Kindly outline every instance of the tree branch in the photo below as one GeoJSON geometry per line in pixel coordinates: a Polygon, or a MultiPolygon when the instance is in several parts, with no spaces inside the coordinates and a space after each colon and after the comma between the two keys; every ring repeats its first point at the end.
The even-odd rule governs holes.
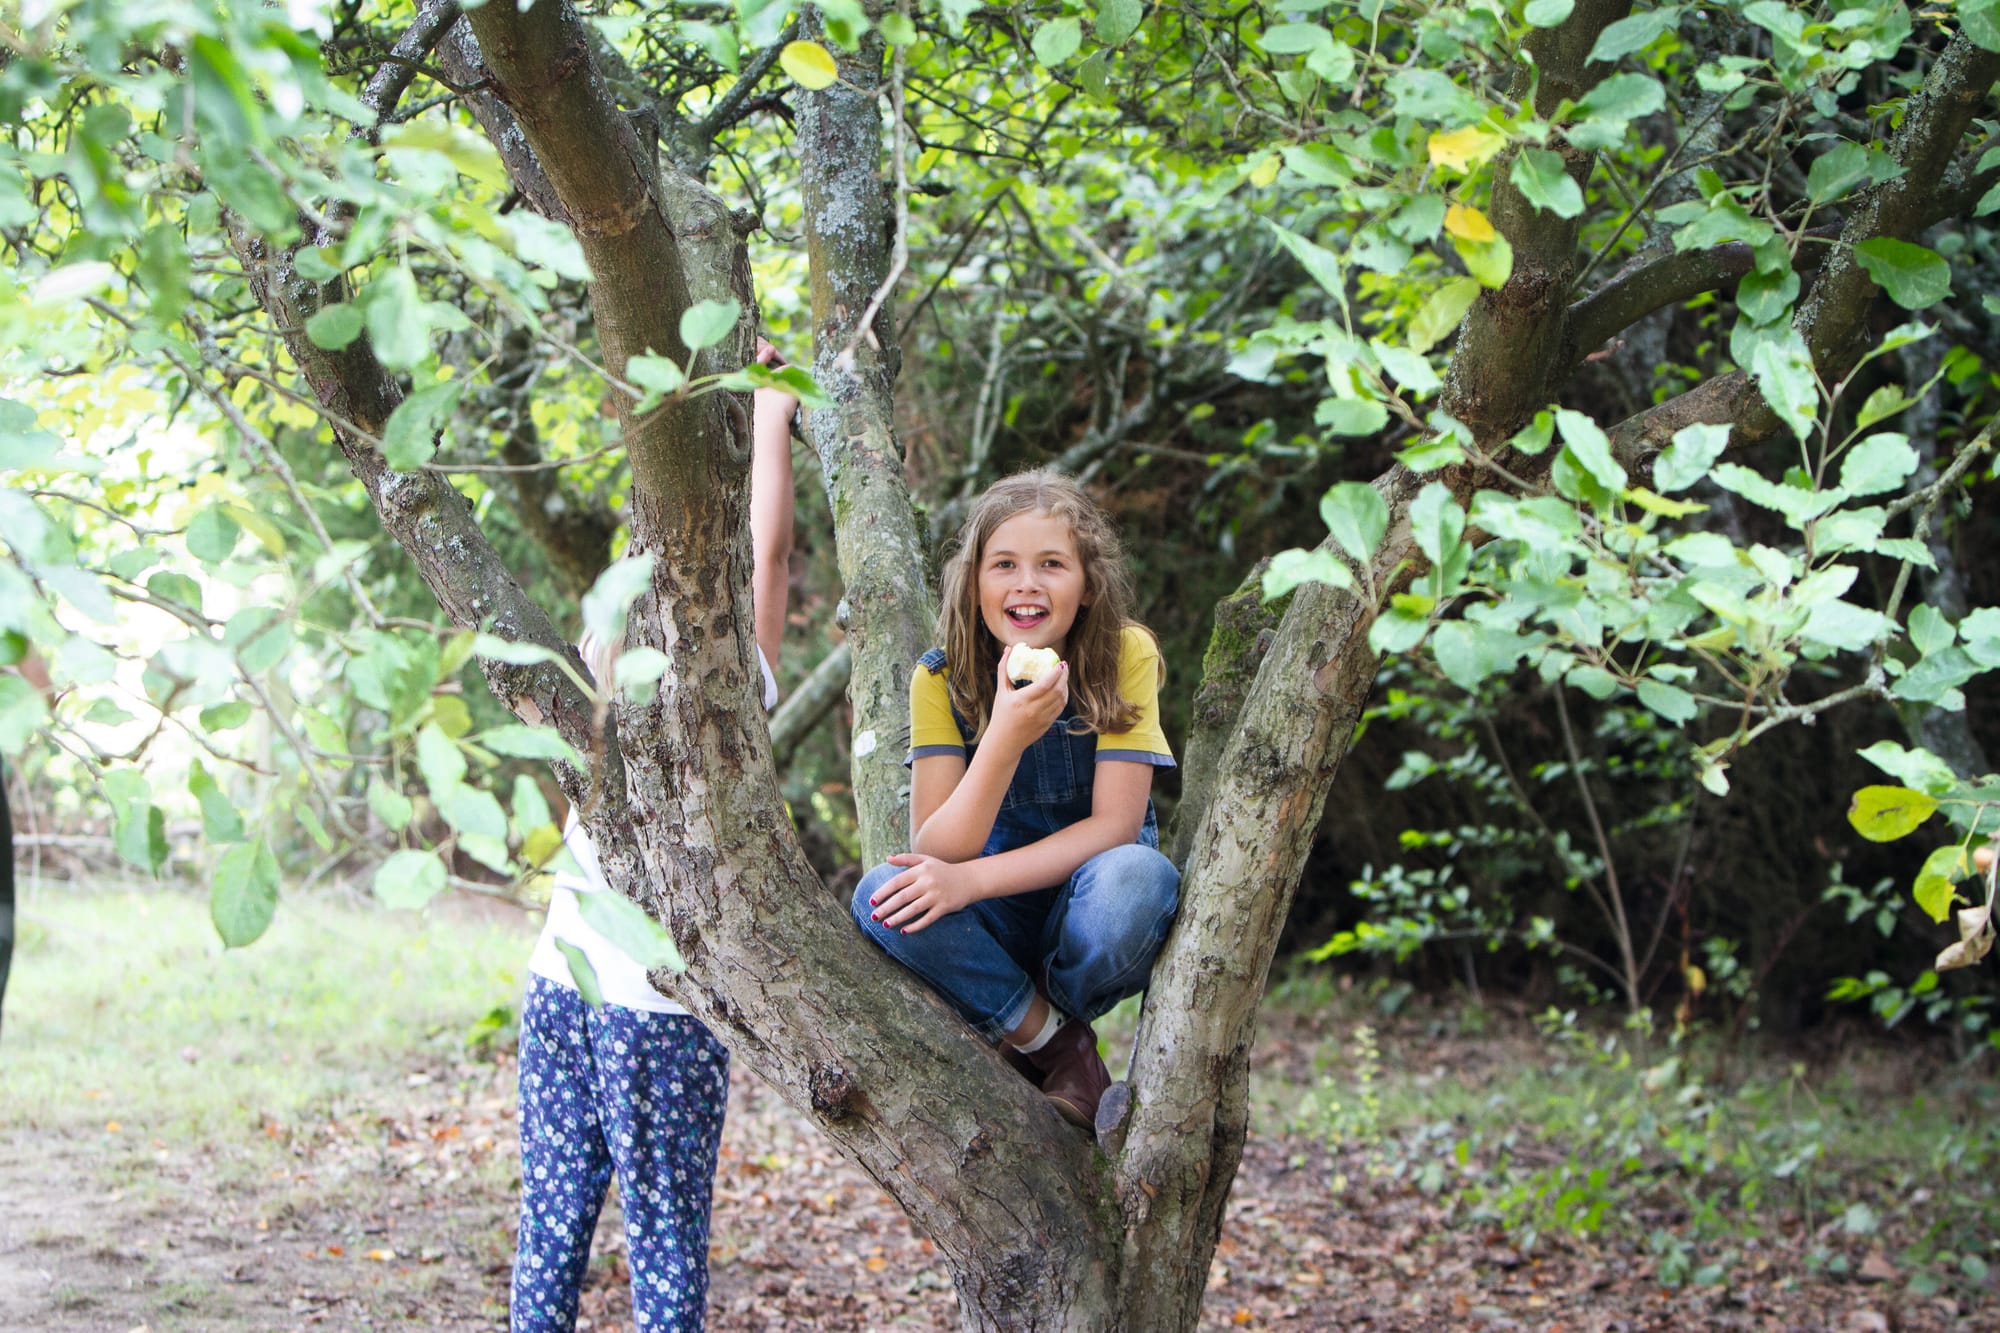
{"type": "MultiPolygon", "coordinates": [[[[1864,353],[1866,318],[1880,290],[1855,257],[1855,247],[1878,236],[1910,240],[1941,219],[1940,206],[1972,200],[1970,174],[1950,169],[1966,130],[2000,73],[2000,53],[1985,51],[1960,31],[1933,65],[1922,89],[1908,100],[1902,123],[1891,136],[1885,151],[1904,169],[1900,175],[1864,194],[1853,208],[1818,280],[1800,303],[1794,320],[1823,383],[1843,379],[1864,353]]],[[[1615,455],[1630,471],[1647,465],[1679,427],[1694,422],[1732,425],[1732,450],[1767,438],[1781,427],[1779,419],[1741,371],[1716,378],[1620,423],[1611,432],[1615,455]]]]}
{"type": "MultiPolygon", "coordinates": [[[[678,322],[691,303],[676,236],[667,221],[653,147],[640,142],[629,117],[619,110],[592,57],[582,20],[568,5],[543,4],[522,12],[515,5],[487,4],[466,16],[498,96],[512,113],[523,140],[538,162],[593,273],[590,296],[604,367],[621,380],[630,357],[650,351],[686,365],[691,355],[681,340],[678,322]]],[[[642,418],[622,395],[614,398],[637,489],[659,497],[724,490],[730,484],[719,470],[739,472],[748,465],[747,420],[739,432],[715,395],[670,400],[642,418]]]]}

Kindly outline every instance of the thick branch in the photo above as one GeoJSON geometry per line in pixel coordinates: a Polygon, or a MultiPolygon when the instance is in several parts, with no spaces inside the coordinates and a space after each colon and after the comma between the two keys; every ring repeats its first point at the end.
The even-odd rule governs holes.
{"type": "MultiPolygon", "coordinates": [[[[686,365],[690,354],[680,339],[679,320],[691,303],[676,238],[667,220],[653,146],[641,144],[629,118],[618,109],[589,51],[588,37],[574,8],[550,2],[522,12],[510,4],[487,4],[466,16],[499,96],[512,112],[525,142],[540,164],[593,273],[590,295],[603,363],[609,374],[622,380],[629,357],[650,351],[686,365]]],[[[740,469],[747,463],[748,429],[732,430],[716,395],[671,400],[643,418],[635,417],[631,400],[614,396],[637,489],[665,496],[724,486],[717,469],[740,469]]]]}
{"type": "MultiPolygon", "coordinates": [[[[1490,450],[1512,435],[1546,401],[1564,362],[1566,310],[1583,216],[1565,219],[1537,211],[1513,184],[1509,169],[1515,149],[1495,162],[1490,216],[1513,250],[1513,267],[1506,284],[1482,293],[1465,320],[1447,378],[1444,409],[1471,428],[1482,447],[1490,450]]],[[[1609,69],[1585,60],[1600,33],[1630,11],[1630,0],[1582,0],[1559,28],[1537,30],[1525,43],[1534,65],[1524,65],[1514,82],[1514,97],[1525,100],[1532,85],[1537,110],[1547,117],[1562,100],[1580,98],[1609,69]]],[[[1565,144],[1559,146],[1569,175],[1581,188],[1588,180],[1595,157],[1565,144]]]]}
{"type": "MultiPolygon", "coordinates": [[[[890,270],[891,215],[883,183],[881,114],[877,94],[884,80],[882,43],[872,32],[854,54],[837,54],[841,78],[823,90],[799,94],[798,139],[815,330],[814,376],[836,405],[805,413],[805,436],[819,455],[835,524],[839,567],[845,590],[842,623],[853,646],[853,769],[864,863],[875,864],[908,846],[907,777],[902,761],[907,739],[909,671],[930,643],[934,600],[925,578],[926,557],[903,477],[901,447],[894,433],[893,386],[898,361],[892,313],[885,307],[848,359],[839,354],[855,341],[856,323],[890,270]]],[[[801,30],[809,39],[824,37],[818,14],[809,10],[801,30]]]]}

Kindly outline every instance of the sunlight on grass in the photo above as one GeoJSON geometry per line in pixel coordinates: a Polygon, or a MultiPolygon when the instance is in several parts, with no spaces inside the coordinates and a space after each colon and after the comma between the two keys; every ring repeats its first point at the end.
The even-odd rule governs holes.
{"type": "Polygon", "coordinates": [[[0,1032],[0,1128],[74,1130],[119,1125],[119,1134],[179,1141],[195,1136],[250,1132],[320,1114],[414,1062],[459,1051],[476,1022],[499,1006],[517,1008],[534,927],[526,917],[479,919],[449,903],[422,916],[317,898],[288,898],[268,935],[248,950],[225,951],[215,936],[204,899],[174,890],[91,892],[58,886],[28,893],[21,902],[22,937],[0,1032]]]}

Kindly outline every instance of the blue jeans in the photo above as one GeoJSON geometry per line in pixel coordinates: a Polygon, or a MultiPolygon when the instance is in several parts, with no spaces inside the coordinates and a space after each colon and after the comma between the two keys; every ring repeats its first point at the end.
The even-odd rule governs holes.
{"type": "Polygon", "coordinates": [[[1143,991],[1176,909],[1180,874],[1157,849],[1137,843],[1112,848],[1087,861],[1062,886],[983,900],[909,935],[872,920],[871,896],[904,868],[884,863],[867,873],[851,900],[854,918],[869,937],[938,992],[988,1041],[997,1043],[1025,1019],[1039,986],[1059,1011],[1084,1022],[1097,1018],[1127,996],[1143,991]]]}

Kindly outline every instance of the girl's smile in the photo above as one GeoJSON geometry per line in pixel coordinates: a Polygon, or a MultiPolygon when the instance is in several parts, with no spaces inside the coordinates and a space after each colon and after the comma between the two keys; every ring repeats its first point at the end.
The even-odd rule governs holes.
{"type": "Polygon", "coordinates": [[[1081,561],[1070,524],[1041,510],[1019,513],[994,528],[979,559],[978,584],[980,614],[987,629],[1003,647],[1019,643],[1064,653],[1066,640],[1080,610],[1090,603],[1081,561]]]}

